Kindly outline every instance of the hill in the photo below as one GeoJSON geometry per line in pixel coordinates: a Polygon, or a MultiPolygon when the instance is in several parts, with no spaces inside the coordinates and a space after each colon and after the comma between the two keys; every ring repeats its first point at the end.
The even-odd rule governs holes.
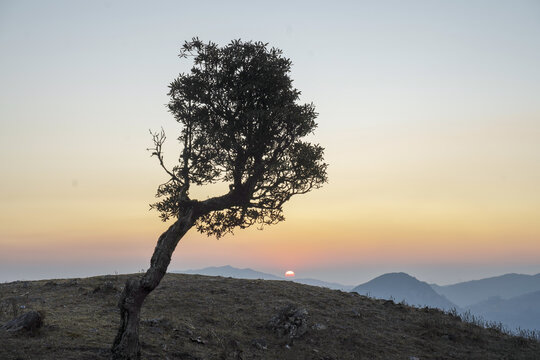
{"type": "Polygon", "coordinates": [[[405,273],[389,273],[380,276],[370,281],[351,289],[360,294],[381,299],[392,299],[398,302],[405,301],[407,304],[421,307],[425,306],[438,308],[448,310],[457,308],[457,306],[444,297],[436,293],[430,285],[415,278],[405,273]]]}
{"type": "MultiPolygon", "coordinates": [[[[540,352],[540,342],[503,334],[496,329],[487,329],[462,321],[458,316],[446,314],[436,309],[419,309],[387,301],[368,298],[361,295],[283,281],[248,280],[180,274],[167,274],[158,288],[150,295],[142,309],[140,333],[143,359],[313,359],[317,360],[348,359],[535,359],[540,352]],[[294,328],[277,326],[284,309],[296,309],[294,319],[300,337],[291,339],[282,330],[294,328]]],[[[116,302],[127,276],[101,276],[82,279],[16,282],[0,284],[0,324],[4,324],[18,312],[40,310],[45,314],[44,325],[35,336],[15,335],[0,329],[0,359],[106,359],[119,321],[116,302]]]]}
{"type": "Polygon", "coordinates": [[[307,285],[323,287],[334,290],[348,291],[352,291],[353,286],[350,286],[332,282],[328,282],[316,279],[308,278],[294,278],[290,280],[298,283],[307,285]]]}
{"type": "Polygon", "coordinates": [[[207,267],[202,269],[179,271],[173,271],[173,273],[191,274],[198,275],[215,276],[230,277],[240,279],[252,279],[275,280],[282,280],[284,279],[274,275],[253,270],[249,268],[241,269],[233,267],[229,265],[214,267],[207,267]]]}
{"type": "MultiPolygon", "coordinates": [[[[209,267],[195,270],[173,271],[173,273],[194,274],[212,276],[217,276],[230,277],[240,279],[252,279],[275,280],[285,280],[285,278],[266,273],[260,272],[249,268],[241,269],[226,265],[227,266],[213,267],[209,267]]],[[[324,287],[335,290],[350,291],[352,286],[343,285],[338,283],[322,281],[320,280],[308,278],[290,278],[286,280],[308,285],[324,287]]]]}
{"type": "Polygon", "coordinates": [[[487,300],[471,306],[467,308],[472,314],[478,315],[489,321],[500,322],[504,324],[511,329],[515,329],[519,328],[540,331],[540,291],[535,292],[508,299],[503,299],[499,297],[494,297],[487,300]]]}
{"type": "Polygon", "coordinates": [[[540,274],[533,275],[517,274],[505,274],[505,275],[477,280],[470,281],[444,286],[432,285],[434,290],[456,304],[461,307],[466,307],[497,296],[503,299],[508,299],[536,291],[540,291],[540,274]]]}

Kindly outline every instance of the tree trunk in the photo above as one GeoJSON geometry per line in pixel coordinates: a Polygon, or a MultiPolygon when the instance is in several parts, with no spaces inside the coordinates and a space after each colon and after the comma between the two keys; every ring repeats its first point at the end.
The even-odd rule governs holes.
{"type": "Polygon", "coordinates": [[[159,238],[152,257],[150,267],[146,273],[140,279],[129,279],[126,284],[120,298],[118,305],[120,309],[121,321],[120,326],[112,347],[112,359],[118,359],[127,360],[140,359],[139,328],[140,313],[141,307],[147,295],[156,288],[165,274],[173,253],[179,241],[194,224],[193,209],[185,215],[181,217],[173,224],[159,238]]]}

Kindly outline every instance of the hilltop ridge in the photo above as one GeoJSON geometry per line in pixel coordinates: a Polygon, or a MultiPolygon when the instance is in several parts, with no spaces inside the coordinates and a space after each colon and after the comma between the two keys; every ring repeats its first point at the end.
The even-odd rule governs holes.
{"type": "Polygon", "coordinates": [[[405,301],[407,304],[421,307],[425,306],[434,307],[446,310],[459,308],[445,297],[435,292],[431,286],[425,282],[419,280],[414,277],[402,272],[398,273],[388,273],[375,278],[352,289],[352,291],[365,295],[377,298],[386,299],[393,299],[397,302],[405,301]]]}
{"type": "Polygon", "coordinates": [[[504,299],[508,299],[537,291],[540,291],[540,274],[532,275],[511,273],[503,275],[475,280],[467,281],[454,284],[441,286],[433,284],[432,287],[438,293],[445,296],[453,302],[462,307],[474,305],[491,297],[498,296],[504,299]]]}
{"type": "MultiPolygon", "coordinates": [[[[421,359],[534,359],[540,351],[540,342],[508,335],[494,328],[487,329],[463,321],[457,316],[434,309],[419,309],[390,301],[373,299],[357,294],[304,285],[288,281],[242,280],[229,278],[179,274],[167,274],[161,284],[149,297],[142,310],[140,333],[143,359],[314,359],[318,360],[357,359],[406,359],[414,357],[421,359]],[[305,326],[300,336],[291,339],[268,326],[280,311],[290,305],[306,316],[305,326]]],[[[86,278],[16,282],[0,284],[0,325],[11,319],[13,308],[18,311],[39,310],[45,313],[45,324],[35,337],[15,336],[0,329],[0,359],[33,359],[39,354],[40,359],[106,359],[119,319],[116,302],[127,275],[86,278]]]]}

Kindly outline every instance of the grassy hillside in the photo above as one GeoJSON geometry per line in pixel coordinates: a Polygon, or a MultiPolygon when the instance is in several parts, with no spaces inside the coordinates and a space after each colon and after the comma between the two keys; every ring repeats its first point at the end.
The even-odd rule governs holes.
{"type": "MultiPolygon", "coordinates": [[[[486,329],[462,321],[457,317],[432,309],[417,309],[388,301],[371,299],[360,295],[282,281],[247,280],[179,274],[168,274],[158,288],[149,296],[142,312],[141,338],[143,359],[395,359],[539,359],[540,343],[504,334],[495,329],[486,329]],[[307,332],[298,338],[292,339],[280,335],[267,324],[287,304],[307,310],[307,332]]],[[[119,319],[116,301],[127,276],[102,276],[83,279],[19,282],[0,284],[0,325],[9,320],[16,314],[35,309],[45,314],[44,325],[36,335],[14,335],[0,329],[0,359],[106,359],[119,319]]]]}

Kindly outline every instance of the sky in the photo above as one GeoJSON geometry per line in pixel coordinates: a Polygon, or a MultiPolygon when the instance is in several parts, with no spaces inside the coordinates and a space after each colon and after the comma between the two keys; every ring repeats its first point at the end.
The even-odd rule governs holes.
{"type": "MultiPolygon", "coordinates": [[[[387,272],[404,271],[424,281],[445,284],[508,273],[540,273],[540,13],[539,1],[272,1],[48,1],[0,1],[0,281],[74,277],[144,271],[159,236],[167,227],[150,208],[157,186],[168,178],[146,149],[152,145],[149,130],[166,130],[165,162],[172,165],[180,150],[174,140],[180,128],[166,109],[168,84],[180,73],[189,71],[191,63],[177,56],[184,41],[194,37],[224,45],[235,39],[262,41],[280,49],[293,61],[291,76],[303,102],[313,102],[319,114],[317,131],[310,139],[324,147],[330,181],[323,188],[292,199],[285,207],[286,221],[268,228],[240,230],[217,241],[192,229],[179,243],[169,269],[182,270],[229,264],[282,275],[292,269],[299,276],[356,285],[387,272]]],[[[220,187],[193,191],[202,199],[220,192],[220,187]]]]}

